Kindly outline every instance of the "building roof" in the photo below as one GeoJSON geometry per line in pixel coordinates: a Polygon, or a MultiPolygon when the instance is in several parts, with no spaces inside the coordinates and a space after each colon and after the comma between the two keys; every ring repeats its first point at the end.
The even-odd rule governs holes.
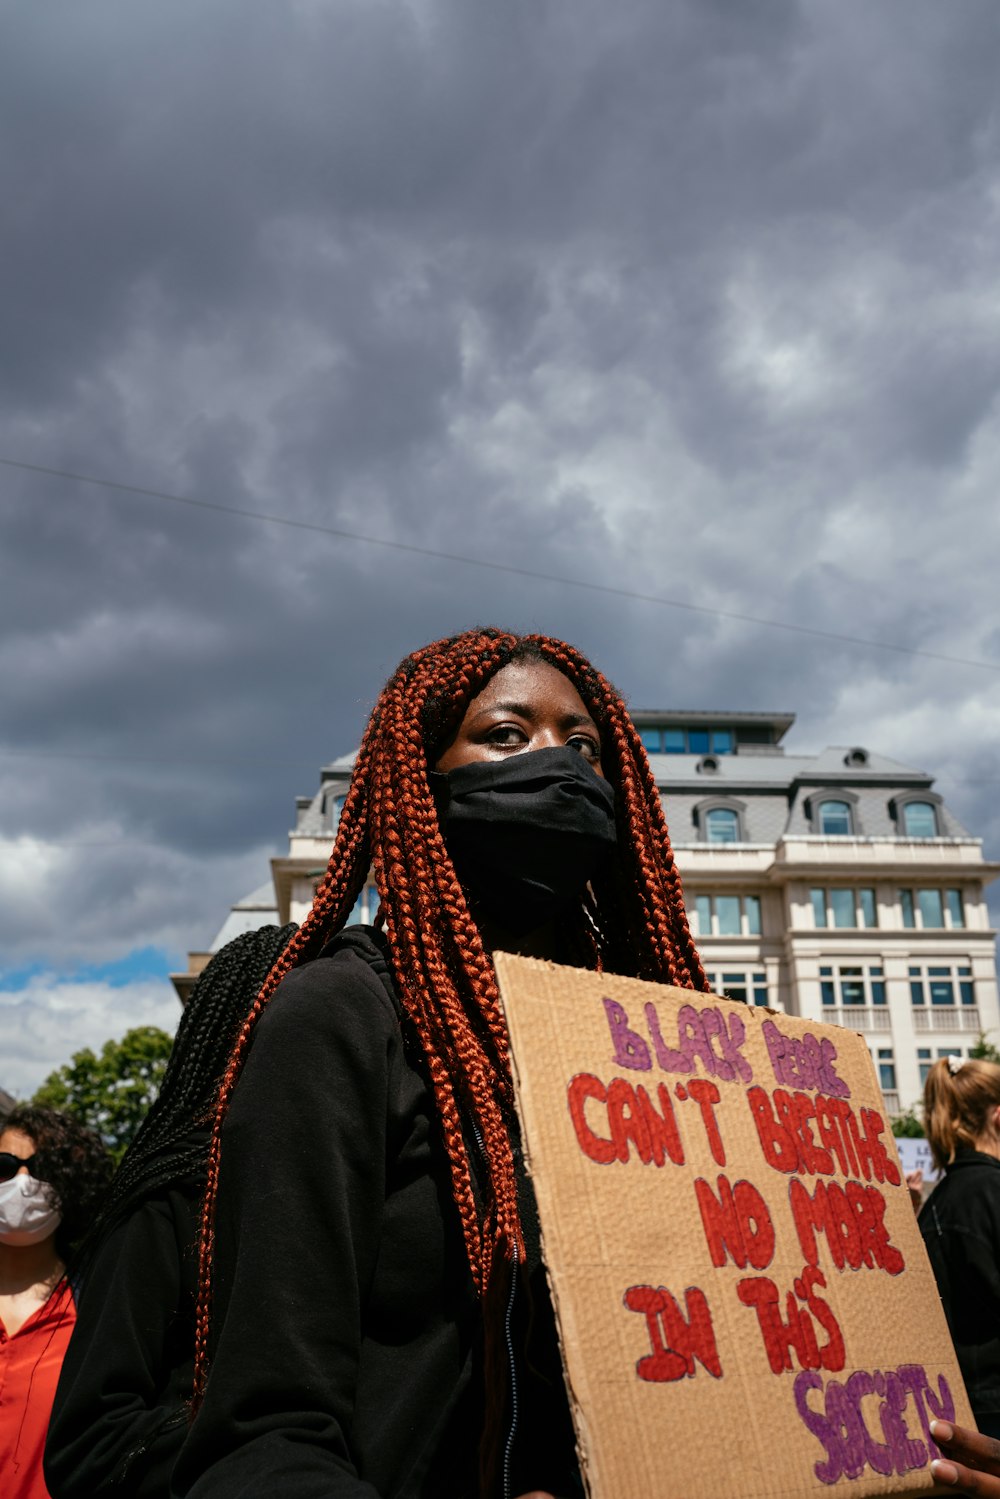
{"type": "Polygon", "coordinates": [[[234,904],[210,946],[209,952],[215,953],[236,937],[264,926],[279,923],[273,880],[269,880],[234,904]]]}

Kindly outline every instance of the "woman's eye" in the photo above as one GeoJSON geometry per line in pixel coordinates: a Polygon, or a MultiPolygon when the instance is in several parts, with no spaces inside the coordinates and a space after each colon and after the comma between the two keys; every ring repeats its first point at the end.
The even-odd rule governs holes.
{"type": "Polygon", "coordinates": [[[487,734],[487,742],[501,747],[519,745],[527,742],[527,737],[522,730],[513,725],[498,725],[487,734]]]}
{"type": "Polygon", "coordinates": [[[574,749],[592,762],[597,762],[600,758],[600,746],[596,741],[588,736],[576,736],[567,741],[567,746],[574,749]]]}

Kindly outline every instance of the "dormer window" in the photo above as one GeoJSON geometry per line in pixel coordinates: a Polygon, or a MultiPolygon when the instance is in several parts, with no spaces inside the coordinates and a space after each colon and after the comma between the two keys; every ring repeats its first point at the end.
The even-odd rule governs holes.
{"type": "Polygon", "coordinates": [[[718,844],[736,843],[740,841],[739,814],[731,808],[717,807],[707,811],[704,818],[705,836],[707,842],[718,844]]]}
{"type": "Polygon", "coordinates": [[[820,802],[817,810],[818,830],[822,836],[850,836],[853,830],[850,804],[845,801],[831,799],[820,802]]]}
{"type": "Polygon", "coordinates": [[[900,808],[904,836],[911,838],[932,838],[938,835],[936,807],[931,803],[926,801],[908,801],[900,808]]]}

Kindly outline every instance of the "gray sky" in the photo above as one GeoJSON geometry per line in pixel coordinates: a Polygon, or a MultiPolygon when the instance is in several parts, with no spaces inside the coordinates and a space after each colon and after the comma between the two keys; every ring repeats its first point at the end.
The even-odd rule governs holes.
{"type": "Polygon", "coordinates": [[[162,975],[215,932],[230,902],[260,882],[321,762],[352,748],[379,685],[408,648],[479,621],[558,633],[590,653],[636,706],[793,709],[795,748],[859,743],[934,772],[952,809],[1000,858],[1000,643],[995,560],[1000,540],[1000,119],[995,106],[1000,47],[995,0],[849,0],[823,5],[780,0],[547,0],[171,1],[54,0],[7,8],[0,57],[3,297],[0,301],[0,456],[592,583],[989,664],[992,670],[844,643],[212,512],[0,466],[0,1084],[28,1090],[74,1049],[148,1021],[173,1025],[177,1005],[162,975]]]}

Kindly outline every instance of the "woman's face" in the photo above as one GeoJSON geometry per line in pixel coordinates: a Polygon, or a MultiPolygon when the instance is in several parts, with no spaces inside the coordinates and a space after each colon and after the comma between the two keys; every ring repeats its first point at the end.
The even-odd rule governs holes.
{"type": "Polygon", "coordinates": [[[504,759],[515,754],[546,748],[567,747],[577,750],[602,779],[600,735],[573,683],[552,665],[537,661],[513,662],[496,673],[469,705],[454,736],[437,761],[435,770],[446,772],[469,763],[504,759]]]}
{"type": "MultiPolygon", "coordinates": [[[[22,1131],[16,1128],[5,1128],[0,1135],[0,1154],[9,1153],[17,1157],[22,1161],[26,1161],[35,1154],[36,1147],[33,1139],[22,1131]]],[[[15,1174],[30,1174],[27,1165],[21,1165],[15,1174]]]]}

